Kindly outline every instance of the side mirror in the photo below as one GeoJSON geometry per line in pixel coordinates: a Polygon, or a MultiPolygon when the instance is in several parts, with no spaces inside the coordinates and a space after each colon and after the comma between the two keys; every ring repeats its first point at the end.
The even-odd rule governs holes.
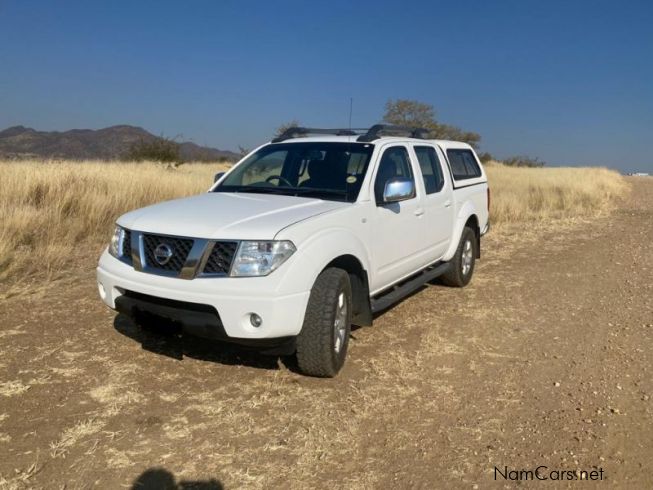
{"type": "Polygon", "coordinates": [[[383,203],[390,203],[397,202],[413,198],[415,195],[415,186],[413,180],[402,178],[394,178],[386,182],[383,195],[383,203]]]}
{"type": "Polygon", "coordinates": [[[215,174],[214,179],[214,183],[215,183],[219,180],[224,176],[225,172],[219,172],[215,174]]]}

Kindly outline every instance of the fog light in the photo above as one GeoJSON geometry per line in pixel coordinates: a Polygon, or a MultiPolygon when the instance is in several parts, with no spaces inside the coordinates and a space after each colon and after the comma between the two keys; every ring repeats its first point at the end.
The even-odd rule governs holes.
{"type": "Polygon", "coordinates": [[[250,322],[252,325],[253,326],[257,328],[261,326],[262,324],[262,318],[258,315],[254,313],[253,313],[251,314],[250,315],[250,322]]]}
{"type": "Polygon", "coordinates": [[[98,290],[100,295],[102,299],[105,299],[106,297],[106,292],[104,287],[102,283],[98,282],[98,290]]]}

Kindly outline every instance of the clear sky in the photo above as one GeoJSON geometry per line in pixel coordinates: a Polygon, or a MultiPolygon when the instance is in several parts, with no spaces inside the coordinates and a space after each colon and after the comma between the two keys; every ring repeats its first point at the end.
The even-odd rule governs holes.
{"type": "Polygon", "coordinates": [[[350,96],[354,99],[353,126],[368,126],[381,120],[385,102],[394,97],[415,99],[435,105],[439,120],[482,134],[482,149],[502,157],[515,154],[535,155],[553,165],[605,165],[626,170],[653,170],[653,2],[649,1],[403,1],[162,1],[60,1],[0,0],[0,128],[20,124],[43,130],[103,127],[118,124],[135,124],[152,131],[226,149],[249,147],[267,140],[279,124],[294,118],[316,127],[347,126],[350,96]]]}

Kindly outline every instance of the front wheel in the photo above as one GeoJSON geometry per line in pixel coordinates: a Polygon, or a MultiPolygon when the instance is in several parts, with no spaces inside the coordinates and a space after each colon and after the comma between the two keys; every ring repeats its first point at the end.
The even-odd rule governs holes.
{"type": "Polygon", "coordinates": [[[333,377],[337,374],[344,363],[346,356],[351,328],[352,308],[352,297],[351,286],[348,273],[342,269],[330,268],[323,271],[316,280],[311,291],[302,329],[297,338],[297,359],[299,368],[304,374],[321,377],[333,377]]]}
{"type": "Polygon", "coordinates": [[[475,259],[477,255],[477,240],[476,235],[473,229],[469,227],[464,227],[459,244],[455,254],[450,263],[450,270],[440,278],[444,284],[455,287],[464,287],[469,283],[472,277],[475,265],[475,259]]]}

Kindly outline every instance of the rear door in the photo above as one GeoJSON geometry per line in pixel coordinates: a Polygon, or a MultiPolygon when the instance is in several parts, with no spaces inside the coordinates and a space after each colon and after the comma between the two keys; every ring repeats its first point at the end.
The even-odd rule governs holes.
{"type": "Polygon", "coordinates": [[[422,178],[420,184],[423,184],[425,219],[423,232],[425,239],[431,246],[429,253],[430,262],[438,261],[447,251],[453,231],[454,221],[453,189],[444,158],[440,150],[432,144],[412,144],[415,157],[419,164],[422,178]]]}

